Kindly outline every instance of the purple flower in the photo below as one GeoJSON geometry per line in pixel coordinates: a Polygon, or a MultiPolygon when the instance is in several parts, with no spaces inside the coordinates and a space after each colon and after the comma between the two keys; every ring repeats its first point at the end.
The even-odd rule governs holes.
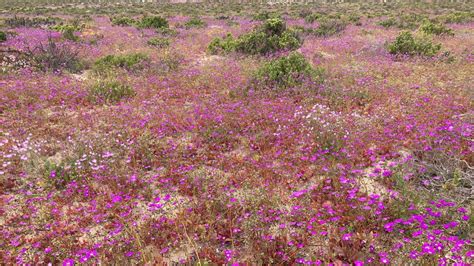
{"type": "Polygon", "coordinates": [[[65,266],[73,266],[74,264],[74,260],[70,258],[66,258],[68,259],[63,260],[62,265],[65,266]]]}

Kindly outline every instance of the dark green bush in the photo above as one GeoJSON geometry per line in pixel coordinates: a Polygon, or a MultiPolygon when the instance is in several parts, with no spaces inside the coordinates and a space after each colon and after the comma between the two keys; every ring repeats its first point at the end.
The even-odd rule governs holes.
{"type": "Polygon", "coordinates": [[[78,55],[78,51],[73,50],[70,46],[64,43],[57,43],[50,37],[45,45],[41,43],[31,49],[28,48],[28,53],[27,51],[28,58],[32,63],[36,67],[44,71],[59,71],[65,69],[71,72],[78,72],[82,70],[83,66],[80,61],[78,55]]]}
{"type": "Polygon", "coordinates": [[[423,22],[419,29],[422,32],[426,34],[437,35],[454,35],[453,31],[445,26],[445,25],[439,23],[435,23],[427,20],[428,21],[423,22]]]}
{"type": "Polygon", "coordinates": [[[318,20],[323,18],[324,16],[323,14],[317,13],[313,13],[305,17],[305,22],[308,23],[313,23],[318,20]]]}
{"type": "Polygon", "coordinates": [[[435,55],[439,52],[441,48],[441,44],[434,44],[429,40],[425,38],[415,38],[409,31],[405,31],[400,33],[396,40],[388,45],[388,51],[392,54],[399,54],[412,56],[417,55],[431,57],[435,55]]]}
{"type": "Polygon", "coordinates": [[[194,18],[190,18],[184,25],[187,29],[194,28],[202,28],[207,26],[207,24],[202,20],[198,17],[192,17],[194,18]]]}
{"type": "Polygon", "coordinates": [[[388,19],[378,22],[377,24],[386,28],[389,28],[394,26],[397,25],[397,20],[393,18],[388,18],[388,19]]]}
{"type": "Polygon", "coordinates": [[[156,37],[149,39],[147,42],[148,45],[157,47],[161,48],[168,47],[170,44],[170,40],[166,38],[156,37]]]}
{"type": "Polygon", "coordinates": [[[119,55],[108,55],[97,60],[94,64],[94,70],[97,72],[105,72],[108,70],[115,68],[123,68],[128,70],[132,70],[138,67],[142,62],[148,61],[149,57],[147,55],[140,53],[133,53],[135,54],[119,55]]]}
{"type": "Polygon", "coordinates": [[[322,20],[320,23],[319,27],[313,31],[313,34],[320,37],[326,37],[334,35],[343,31],[346,27],[346,23],[343,21],[339,19],[331,19],[327,20],[322,20]]]}
{"type": "Polygon", "coordinates": [[[266,63],[256,71],[256,79],[266,85],[274,85],[281,88],[293,87],[301,84],[305,80],[309,79],[320,82],[322,81],[322,75],[324,71],[322,68],[314,69],[301,53],[293,52],[287,56],[272,60],[266,63]]]}
{"type": "Polygon", "coordinates": [[[107,80],[105,81],[101,81],[94,85],[89,91],[89,96],[91,100],[97,103],[115,103],[119,102],[123,99],[134,97],[135,93],[132,87],[128,85],[121,83],[117,81],[111,81],[107,80]]]}
{"type": "Polygon", "coordinates": [[[156,29],[169,28],[169,24],[167,20],[166,19],[159,16],[153,16],[151,17],[145,17],[138,23],[140,28],[152,28],[156,29]]]}
{"type": "Polygon", "coordinates": [[[208,48],[211,53],[228,52],[235,51],[246,54],[259,54],[263,55],[275,52],[281,50],[293,50],[299,48],[303,41],[297,32],[292,29],[287,29],[285,22],[279,18],[272,18],[267,20],[266,20],[264,24],[252,32],[242,35],[235,39],[232,36],[228,35],[223,39],[219,38],[214,39],[210,44],[208,48]]]}
{"type": "Polygon", "coordinates": [[[474,20],[474,13],[464,12],[455,12],[442,16],[440,19],[446,23],[458,23],[458,24],[471,22],[472,21],[474,20]]]}
{"type": "Polygon", "coordinates": [[[208,48],[209,53],[214,54],[226,53],[235,51],[237,42],[236,41],[236,40],[231,34],[227,34],[226,37],[222,38],[214,38],[209,45],[208,48]]]}
{"type": "Polygon", "coordinates": [[[133,26],[137,24],[137,22],[135,19],[127,17],[113,17],[115,18],[111,18],[111,21],[112,25],[117,26],[133,26]]]}
{"type": "Polygon", "coordinates": [[[34,18],[24,17],[19,17],[15,15],[14,17],[6,19],[5,21],[5,25],[12,28],[23,27],[38,27],[49,26],[54,25],[57,21],[59,19],[47,17],[49,18],[45,18],[38,17],[34,18]]]}
{"type": "Polygon", "coordinates": [[[276,18],[280,16],[278,14],[265,11],[263,12],[261,12],[255,15],[254,15],[253,19],[256,20],[263,21],[267,20],[271,18],[276,18]]]}
{"type": "Polygon", "coordinates": [[[5,32],[1,31],[0,32],[0,43],[6,41],[7,39],[7,34],[5,32]]]}

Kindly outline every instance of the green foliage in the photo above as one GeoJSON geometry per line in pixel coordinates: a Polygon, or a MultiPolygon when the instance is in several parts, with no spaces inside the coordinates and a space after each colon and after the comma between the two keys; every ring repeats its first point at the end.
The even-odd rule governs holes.
{"type": "Polygon", "coordinates": [[[101,58],[97,60],[94,64],[94,70],[99,73],[115,68],[123,68],[128,70],[132,70],[150,58],[146,55],[141,53],[132,53],[134,54],[118,55],[108,55],[101,58]]]}
{"type": "Polygon", "coordinates": [[[393,18],[388,18],[388,19],[378,22],[377,24],[386,28],[389,28],[394,26],[397,25],[397,20],[393,18]]]}
{"type": "Polygon", "coordinates": [[[207,26],[207,24],[202,20],[198,17],[194,17],[190,19],[183,25],[188,29],[193,28],[202,28],[207,26]]]}
{"type": "Polygon", "coordinates": [[[435,23],[427,20],[420,26],[419,30],[424,33],[426,34],[435,35],[454,35],[453,31],[445,26],[445,25],[439,23],[435,23]]]}
{"type": "Polygon", "coordinates": [[[154,37],[150,39],[147,42],[148,45],[160,48],[168,47],[170,44],[170,40],[168,38],[154,37]]]}
{"type": "Polygon", "coordinates": [[[6,41],[7,39],[7,34],[5,32],[1,31],[0,32],[0,43],[6,41]]]}
{"type": "Polygon", "coordinates": [[[209,53],[213,54],[226,53],[235,51],[236,47],[236,41],[231,34],[227,34],[224,38],[214,38],[209,45],[208,48],[209,53]]]}
{"type": "Polygon", "coordinates": [[[346,23],[343,21],[339,19],[328,19],[330,20],[325,20],[321,21],[319,27],[313,31],[313,34],[320,37],[326,37],[334,35],[343,31],[346,27],[346,23]]]}
{"type": "Polygon", "coordinates": [[[113,17],[115,18],[111,18],[111,21],[112,25],[117,26],[131,26],[136,25],[137,21],[135,19],[128,17],[113,17]]]}
{"type": "Polygon", "coordinates": [[[75,168],[73,163],[69,164],[61,163],[57,164],[46,160],[44,167],[43,178],[47,184],[56,188],[57,189],[63,189],[71,182],[78,179],[79,175],[76,168],[75,168]]]}
{"type": "Polygon", "coordinates": [[[222,39],[218,38],[214,39],[210,44],[208,48],[211,53],[228,52],[235,51],[246,54],[259,54],[263,55],[275,52],[281,50],[293,50],[299,48],[303,42],[296,30],[287,29],[285,22],[279,18],[272,18],[267,20],[262,26],[251,32],[240,36],[236,39],[229,35],[222,39]]]}
{"type": "Polygon", "coordinates": [[[254,20],[263,21],[267,20],[271,18],[278,18],[279,16],[278,14],[270,12],[264,11],[265,12],[261,12],[255,15],[254,16],[253,18],[254,20]]]}
{"type": "Polygon", "coordinates": [[[15,15],[14,17],[6,19],[5,21],[5,25],[12,28],[23,27],[39,27],[53,25],[56,23],[57,19],[48,17],[49,18],[34,17],[36,18],[23,17],[19,17],[15,15]]]}
{"type": "Polygon", "coordinates": [[[319,20],[323,18],[324,16],[323,14],[317,13],[313,13],[309,15],[304,18],[306,23],[314,23],[314,22],[319,20]]]}
{"type": "Polygon", "coordinates": [[[71,72],[78,72],[84,68],[80,61],[78,55],[78,51],[73,50],[71,47],[64,43],[57,43],[51,38],[49,38],[47,44],[44,45],[40,43],[32,49],[27,52],[29,59],[33,64],[35,66],[44,71],[57,71],[65,69],[71,72]]]}
{"type": "Polygon", "coordinates": [[[116,103],[127,98],[134,97],[135,93],[132,87],[117,81],[111,80],[106,80],[104,81],[100,81],[92,87],[89,91],[89,96],[93,102],[116,103]]]}
{"type": "Polygon", "coordinates": [[[283,88],[296,86],[301,84],[304,79],[311,79],[319,81],[322,81],[323,68],[314,69],[301,53],[293,52],[287,56],[272,60],[266,63],[256,71],[256,79],[263,82],[268,85],[275,85],[283,88]]]}
{"type": "Polygon", "coordinates": [[[466,23],[470,22],[474,20],[474,13],[472,12],[455,12],[451,13],[441,17],[442,21],[443,21],[446,23],[456,23],[460,24],[462,23],[466,23]]]}
{"type": "Polygon", "coordinates": [[[49,28],[55,31],[61,32],[64,38],[73,41],[78,41],[79,39],[79,37],[75,35],[75,32],[81,31],[83,29],[84,25],[80,25],[77,22],[73,24],[60,24],[52,26],[49,28]]]}
{"type": "Polygon", "coordinates": [[[167,20],[166,19],[159,16],[153,16],[149,17],[144,17],[138,24],[139,27],[142,28],[152,28],[156,29],[169,28],[169,24],[167,20]]]}
{"type": "Polygon", "coordinates": [[[409,31],[405,31],[400,33],[396,40],[388,45],[388,49],[391,54],[400,54],[413,56],[416,55],[431,57],[435,55],[439,52],[441,48],[441,44],[433,44],[429,39],[423,38],[415,38],[409,31]]]}

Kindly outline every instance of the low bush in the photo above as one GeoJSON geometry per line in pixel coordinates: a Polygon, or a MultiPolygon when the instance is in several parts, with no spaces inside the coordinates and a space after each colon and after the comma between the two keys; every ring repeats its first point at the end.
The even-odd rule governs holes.
{"type": "Polygon", "coordinates": [[[466,23],[470,22],[474,20],[474,13],[472,12],[454,12],[440,17],[443,22],[448,23],[457,23],[459,24],[466,23]]]}
{"type": "Polygon", "coordinates": [[[187,29],[194,28],[202,28],[207,26],[206,22],[205,22],[198,17],[192,17],[194,18],[190,18],[184,25],[187,29]]]}
{"type": "Polygon", "coordinates": [[[302,45],[303,41],[302,39],[296,31],[292,29],[287,29],[285,22],[279,18],[273,18],[265,21],[263,25],[250,33],[244,34],[235,39],[230,35],[228,35],[224,38],[215,38],[210,44],[208,48],[211,53],[228,52],[236,51],[245,54],[251,54],[253,55],[258,54],[263,55],[275,52],[281,50],[293,50],[298,48],[302,45]]]}
{"type": "Polygon", "coordinates": [[[328,19],[330,20],[325,20],[321,21],[319,27],[311,32],[315,35],[319,37],[326,37],[334,35],[339,33],[343,31],[346,27],[346,23],[343,21],[339,19],[328,19]]]}
{"type": "Polygon", "coordinates": [[[410,13],[412,14],[407,14],[401,15],[396,18],[392,17],[385,20],[379,22],[378,25],[382,26],[386,28],[395,27],[401,29],[409,29],[413,30],[419,27],[422,22],[427,19],[428,19],[427,16],[414,13],[410,13]]]}
{"type": "Polygon", "coordinates": [[[64,43],[57,43],[50,37],[45,45],[41,43],[36,46],[32,49],[28,49],[28,58],[32,61],[32,65],[44,71],[59,71],[63,69],[67,70],[74,73],[78,72],[82,70],[83,66],[80,61],[78,55],[78,51],[73,50],[71,47],[64,43]]]}
{"type": "Polygon", "coordinates": [[[3,42],[5,42],[7,39],[7,34],[5,32],[1,31],[0,32],[0,43],[3,42]]]}
{"type": "Polygon", "coordinates": [[[57,25],[50,27],[51,29],[62,33],[63,38],[73,41],[77,41],[80,39],[79,38],[76,34],[75,36],[75,32],[82,31],[83,25],[62,24],[59,25],[57,25]]]}
{"type": "Polygon", "coordinates": [[[117,26],[132,26],[136,25],[137,21],[135,19],[128,17],[115,17],[110,19],[112,24],[112,25],[117,26]]]}
{"type": "Polygon", "coordinates": [[[123,99],[129,98],[134,96],[135,92],[131,86],[122,83],[118,81],[112,80],[113,81],[107,80],[102,80],[90,88],[89,92],[89,96],[92,101],[96,103],[106,103],[111,104],[119,102],[123,99]]]}
{"type": "Polygon", "coordinates": [[[133,70],[140,67],[138,66],[144,62],[149,60],[149,57],[147,55],[140,53],[132,53],[134,54],[118,55],[108,55],[101,58],[97,60],[94,64],[94,70],[99,73],[106,72],[111,69],[116,68],[123,68],[127,70],[133,70]]]}
{"type": "Polygon", "coordinates": [[[36,18],[23,17],[19,17],[15,15],[14,17],[6,19],[5,21],[5,25],[12,28],[27,27],[37,27],[50,26],[56,24],[56,23],[58,19],[49,17],[47,18],[36,17],[36,18]]]}
{"type": "Polygon", "coordinates": [[[272,60],[266,63],[256,71],[256,79],[266,85],[274,85],[281,88],[293,87],[301,84],[305,80],[309,79],[320,82],[322,81],[323,68],[314,69],[301,53],[293,52],[287,56],[272,60]]]}
{"type": "Polygon", "coordinates": [[[309,15],[304,18],[306,23],[313,23],[318,20],[323,18],[324,16],[323,14],[317,13],[313,13],[309,15]]]}
{"type": "Polygon", "coordinates": [[[377,24],[385,28],[389,28],[397,25],[397,20],[393,18],[388,18],[388,19],[378,22],[377,24]]]}
{"type": "Polygon", "coordinates": [[[423,22],[419,29],[422,32],[426,34],[435,35],[454,35],[453,31],[445,26],[445,25],[439,23],[435,23],[427,20],[428,21],[423,22]]]}
{"type": "Polygon", "coordinates": [[[149,17],[144,17],[138,24],[139,27],[142,28],[152,28],[156,29],[169,28],[169,24],[167,20],[166,19],[159,16],[153,16],[149,17]]]}
{"type": "Polygon", "coordinates": [[[148,45],[160,48],[168,47],[170,44],[170,40],[168,38],[154,37],[150,39],[147,42],[148,45]]]}
{"type": "Polygon", "coordinates": [[[416,55],[431,57],[435,55],[439,52],[441,48],[441,44],[433,44],[431,40],[424,38],[420,38],[414,37],[409,31],[405,31],[400,33],[396,40],[388,45],[388,51],[392,54],[397,54],[413,56],[416,55]]]}

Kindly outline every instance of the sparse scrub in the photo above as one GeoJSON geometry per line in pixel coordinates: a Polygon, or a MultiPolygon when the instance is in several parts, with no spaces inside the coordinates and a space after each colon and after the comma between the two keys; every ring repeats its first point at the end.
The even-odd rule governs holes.
{"type": "Polygon", "coordinates": [[[74,73],[81,71],[83,66],[80,60],[78,55],[78,51],[72,48],[68,45],[64,43],[58,43],[50,37],[45,45],[41,43],[34,47],[30,49],[26,53],[29,59],[33,64],[35,66],[44,71],[60,71],[64,69],[74,73]]]}
{"type": "Polygon", "coordinates": [[[433,44],[429,39],[418,37],[414,37],[409,31],[405,31],[400,33],[396,40],[388,45],[388,51],[392,54],[408,55],[411,56],[417,55],[429,57],[435,56],[439,52],[441,48],[441,44],[433,44]]]}
{"type": "Polygon", "coordinates": [[[141,28],[147,28],[160,29],[164,29],[169,28],[169,24],[167,20],[166,19],[159,16],[148,16],[150,17],[146,17],[142,18],[138,25],[141,28]]]}
{"type": "Polygon", "coordinates": [[[194,28],[202,28],[207,26],[207,23],[203,21],[203,20],[198,17],[193,17],[186,21],[184,25],[187,29],[194,28]]]}
{"type": "Polygon", "coordinates": [[[128,17],[114,17],[110,19],[112,24],[112,25],[119,26],[133,26],[137,24],[137,22],[135,19],[128,17]]]}
{"type": "Polygon", "coordinates": [[[170,40],[167,38],[154,37],[154,38],[149,39],[147,42],[148,45],[160,48],[168,47],[170,44],[170,40]]]}
{"type": "Polygon", "coordinates": [[[293,87],[301,84],[305,80],[312,80],[320,82],[322,79],[323,69],[320,68],[316,69],[312,67],[310,63],[306,60],[302,54],[294,52],[287,56],[276,59],[264,64],[261,68],[259,68],[256,74],[257,79],[265,84],[274,85],[281,88],[293,87]]]}
{"type": "Polygon", "coordinates": [[[454,35],[453,31],[442,24],[436,23],[434,23],[430,21],[426,21],[420,26],[419,30],[424,33],[426,34],[435,35],[448,35],[452,36],[454,35]]]}
{"type": "Polygon", "coordinates": [[[300,47],[303,41],[296,31],[292,29],[287,29],[286,23],[281,19],[277,18],[273,18],[265,21],[263,25],[257,29],[249,33],[241,35],[236,39],[229,35],[222,39],[219,38],[212,41],[208,48],[211,53],[216,53],[220,51],[227,52],[236,51],[245,54],[250,54],[254,55],[257,54],[263,55],[273,53],[280,50],[294,50],[300,47]]]}
{"type": "Polygon", "coordinates": [[[89,96],[93,102],[100,103],[105,103],[112,104],[128,98],[133,97],[135,93],[132,87],[115,80],[106,80],[108,79],[97,82],[95,85],[93,85],[89,92],[89,96]]]}
{"type": "Polygon", "coordinates": [[[114,68],[122,68],[128,70],[134,70],[140,68],[141,64],[148,61],[148,56],[144,54],[140,53],[131,53],[133,54],[117,55],[108,55],[101,58],[97,60],[94,64],[94,70],[97,72],[105,72],[114,68]]]}

